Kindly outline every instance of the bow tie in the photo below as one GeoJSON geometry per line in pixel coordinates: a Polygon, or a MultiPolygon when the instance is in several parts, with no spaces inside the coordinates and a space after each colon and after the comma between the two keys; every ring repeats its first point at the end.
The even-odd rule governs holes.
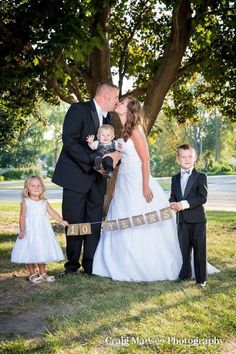
{"type": "Polygon", "coordinates": [[[189,175],[190,174],[190,170],[184,170],[186,171],[182,171],[181,174],[184,174],[182,175],[187,174],[189,175]]]}

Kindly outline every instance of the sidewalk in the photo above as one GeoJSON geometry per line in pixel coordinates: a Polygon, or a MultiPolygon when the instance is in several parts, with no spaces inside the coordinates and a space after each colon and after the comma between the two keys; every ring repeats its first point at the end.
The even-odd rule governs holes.
{"type": "MultiPolygon", "coordinates": [[[[207,210],[218,210],[231,211],[236,212],[236,175],[229,175],[225,176],[208,176],[208,200],[205,206],[207,210]]],[[[23,186],[23,181],[4,181],[0,183],[0,200],[13,201],[21,201],[21,194],[23,186]]],[[[54,184],[48,179],[45,184],[46,184],[46,196],[49,201],[55,201],[60,202],[62,199],[62,189],[54,184]]],[[[165,191],[168,198],[170,194],[170,185],[171,177],[161,177],[155,179],[161,184],[165,191]]]]}

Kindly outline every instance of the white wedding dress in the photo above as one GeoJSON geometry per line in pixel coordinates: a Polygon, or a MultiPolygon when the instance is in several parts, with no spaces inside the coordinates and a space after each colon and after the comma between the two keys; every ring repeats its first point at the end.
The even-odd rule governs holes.
{"type": "MultiPolygon", "coordinates": [[[[172,218],[167,220],[161,220],[159,210],[170,206],[165,193],[156,180],[150,176],[150,186],[154,195],[152,202],[147,203],[143,195],[142,182],[142,171],[140,158],[136,151],[132,140],[128,139],[121,150],[121,161],[115,187],[115,194],[111,202],[106,219],[107,220],[116,220],[129,217],[131,221],[131,227],[126,229],[120,230],[108,231],[104,228],[101,234],[100,240],[94,257],[93,268],[93,274],[122,281],[145,281],[168,280],[174,280],[178,278],[182,263],[182,259],[178,241],[175,215],[172,211],[172,218]],[[143,215],[154,211],[158,212],[160,221],[152,224],[146,224],[139,226],[132,225],[132,216],[143,215]]],[[[211,267],[211,272],[218,271],[213,267],[211,267]]]]}

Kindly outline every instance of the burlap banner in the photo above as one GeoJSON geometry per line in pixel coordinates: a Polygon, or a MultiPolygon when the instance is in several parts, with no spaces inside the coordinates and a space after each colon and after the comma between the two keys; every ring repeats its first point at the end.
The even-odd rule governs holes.
{"type": "Polygon", "coordinates": [[[108,220],[88,223],[70,224],[67,231],[67,236],[82,236],[91,234],[91,224],[101,224],[102,230],[109,231],[120,230],[124,230],[129,228],[136,227],[146,224],[151,224],[156,223],[161,221],[165,221],[173,218],[173,214],[169,206],[158,211],[154,211],[147,213],[143,216],[142,214],[130,217],[114,220],[108,220]]]}

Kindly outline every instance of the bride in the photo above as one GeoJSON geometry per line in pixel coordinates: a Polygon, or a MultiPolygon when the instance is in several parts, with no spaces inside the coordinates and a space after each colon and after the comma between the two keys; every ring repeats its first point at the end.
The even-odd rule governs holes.
{"type": "MultiPolygon", "coordinates": [[[[182,263],[182,258],[177,235],[175,216],[172,211],[169,219],[163,220],[160,216],[160,210],[169,207],[169,203],[165,193],[157,182],[150,174],[150,167],[148,147],[146,138],[142,128],[141,105],[139,101],[132,97],[127,97],[118,104],[116,109],[123,127],[123,138],[121,144],[121,161],[115,186],[114,196],[111,202],[106,219],[107,221],[127,218],[131,220],[135,216],[142,216],[140,220],[145,220],[145,214],[157,211],[158,221],[154,223],[145,223],[137,226],[131,221],[129,228],[110,230],[105,223],[94,258],[93,267],[93,274],[122,281],[141,281],[174,280],[178,279],[182,263]]],[[[212,273],[218,270],[211,266],[212,273]]]]}

